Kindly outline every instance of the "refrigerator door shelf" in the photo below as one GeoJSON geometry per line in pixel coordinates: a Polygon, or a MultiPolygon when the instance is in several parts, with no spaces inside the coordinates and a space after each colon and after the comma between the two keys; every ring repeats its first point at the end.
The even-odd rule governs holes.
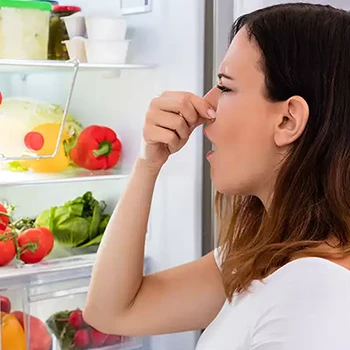
{"type": "Polygon", "coordinates": [[[117,180],[126,179],[129,175],[129,171],[125,171],[120,169],[113,169],[97,171],[91,171],[82,169],[71,169],[66,171],[55,173],[45,173],[23,172],[0,171],[0,186],[14,186],[29,185],[48,184],[72,182],[101,181],[102,180],[117,180]]]}

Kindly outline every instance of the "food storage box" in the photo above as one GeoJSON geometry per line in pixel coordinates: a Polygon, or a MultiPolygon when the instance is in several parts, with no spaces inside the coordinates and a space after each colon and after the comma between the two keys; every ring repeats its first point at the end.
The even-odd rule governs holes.
{"type": "Polygon", "coordinates": [[[85,41],[86,39],[82,37],[74,37],[73,39],[64,41],[62,42],[66,45],[70,59],[76,59],[81,63],[86,63],[87,61],[85,45],[85,41]]]}
{"type": "Polygon", "coordinates": [[[90,40],[97,41],[121,41],[125,39],[127,28],[127,23],[124,17],[110,17],[90,16],[85,17],[86,25],[87,35],[90,40]]]}
{"type": "Polygon", "coordinates": [[[86,54],[88,63],[95,64],[124,64],[126,61],[128,51],[129,43],[130,41],[126,40],[118,41],[103,41],[87,39],[85,43],[86,54]]]}
{"type": "Polygon", "coordinates": [[[1,48],[0,50],[1,58],[12,59],[17,59],[40,60],[47,59],[48,45],[49,24],[50,14],[52,6],[49,2],[40,1],[18,0],[0,0],[1,21],[0,34],[0,42],[1,48]]]}
{"type": "Polygon", "coordinates": [[[129,350],[142,348],[143,342],[142,338],[126,337],[118,335],[110,335],[101,333],[83,322],[81,315],[84,305],[92,268],[95,258],[94,254],[79,256],[47,261],[40,263],[19,267],[14,265],[0,268],[0,302],[1,314],[0,321],[1,333],[0,350],[72,350],[91,349],[114,350],[129,350]]]}

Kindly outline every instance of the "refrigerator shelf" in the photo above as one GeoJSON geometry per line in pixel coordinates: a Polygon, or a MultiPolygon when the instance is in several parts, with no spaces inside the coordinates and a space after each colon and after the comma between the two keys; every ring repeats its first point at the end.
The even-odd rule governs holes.
{"type": "Polygon", "coordinates": [[[41,285],[58,281],[82,278],[90,278],[92,267],[96,258],[96,254],[87,254],[85,255],[75,256],[50,260],[44,260],[41,262],[36,264],[30,265],[12,263],[9,265],[0,268],[0,284],[1,288],[11,288],[17,286],[41,285]]]}
{"type": "MultiPolygon", "coordinates": [[[[75,65],[76,65],[76,61],[64,61],[42,60],[18,60],[0,59],[0,73],[12,73],[10,74],[18,73],[26,75],[31,74],[35,74],[46,73],[49,71],[70,72],[75,65]]],[[[100,64],[78,63],[79,68],[79,72],[86,71],[118,71],[123,70],[146,69],[151,69],[157,66],[154,64],[100,64]]]]}
{"type": "MultiPolygon", "coordinates": [[[[74,284],[70,287],[66,287],[65,290],[60,290],[59,292],[31,295],[32,301],[40,301],[45,299],[61,297],[72,294],[87,293],[87,285],[80,285],[79,280],[85,279],[90,280],[92,269],[96,259],[97,253],[90,254],[84,254],[48,260],[44,260],[35,264],[25,264],[21,262],[13,262],[6,266],[0,268],[0,292],[4,289],[11,289],[21,287],[28,288],[32,286],[44,285],[66,281],[74,281],[78,283],[74,288],[74,284]]],[[[146,254],[144,262],[144,273],[149,272],[149,258],[146,254]]]]}
{"type": "Polygon", "coordinates": [[[0,171],[0,187],[9,186],[37,185],[42,184],[46,184],[78,182],[109,180],[114,180],[125,179],[129,176],[129,172],[118,169],[113,169],[97,171],[91,171],[82,169],[72,169],[58,173],[36,173],[28,171],[24,172],[15,172],[4,170],[0,171]]]}

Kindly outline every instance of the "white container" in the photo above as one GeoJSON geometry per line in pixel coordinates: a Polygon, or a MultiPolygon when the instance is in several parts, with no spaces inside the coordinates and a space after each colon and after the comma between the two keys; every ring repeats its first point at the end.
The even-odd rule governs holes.
{"type": "Polygon", "coordinates": [[[87,59],[88,63],[95,64],[124,64],[126,61],[127,54],[129,43],[130,41],[126,40],[120,41],[99,41],[87,39],[85,40],[85,44],[87,59]]]}
{"type": "Polygon", "coordinates": [[[87,61],[85,46],[84,42],[86,39],[82,37],[74,37],[73,39],[64,41],[62,42],[66,45],[70,60],[71,59],[76,59],[81,63],[86,63],[87,61]]]}
{"type": "Polygon", "coordinates": [[[124,40],[126,35],[127,25],[126,20],[122,17],[114,17],[110,18],[106,17],[90,16],[92,17],[88,16],[85,18],[87,34],[88,39],[94,40],[94,41],[98,40],[113,41],[119,41],[124,40]]]}
{"type": "Polygon", "coordinates": [[[76,13],[66,17],[62,17],[62,20],[64,20],[67,31],[70,39],[72,39],[76,37],[85,37],[86,35],[86,31],[85,18],[80,11],[76,13]]]}
{"type": "Polygon", "coordinates": [[[2,29],[0,34],[1,58],[12,59],[43,60],[47,59],[48,51],[49,25],[51,7],[50,3],[42,1],[30,1],[0,0],[2,23],[2,29]]]}

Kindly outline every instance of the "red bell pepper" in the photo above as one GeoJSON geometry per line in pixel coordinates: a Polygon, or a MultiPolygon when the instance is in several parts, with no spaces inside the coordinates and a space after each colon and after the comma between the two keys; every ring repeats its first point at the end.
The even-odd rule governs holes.
{"type": "Polygon", "coordinates": [[[96,170],[109,169],[113,167],[118,163],[122,149],[122,145],[115,132],[111,129],[105,126],[91,125],[83,130],[79,136],[75,147],[70,152],[71,159],[77,166],[91,170],[96,170]]]}

